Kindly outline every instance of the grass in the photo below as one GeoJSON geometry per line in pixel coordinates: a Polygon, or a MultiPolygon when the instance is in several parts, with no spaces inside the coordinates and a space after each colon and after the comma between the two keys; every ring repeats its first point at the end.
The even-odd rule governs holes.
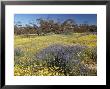
{"type": "MultiPolygon", "coordinates": [[[[23,35],[19,35],[14,37],[14,48],[17,49],[18,53],[19,52],[22,53],[16,56],[16,54],[14,60],[15,60],[14,67],[14,75],[17,76],[52,76],[56,75],[57,77],[57,75],[64,76],[63,71],[59,73],[53,70],[49,71],[50,70],[46,67],[41,68],[42,65],[43,67],[42,63],[36,60],[36,54],[43,49],[49,46],[50,45],[54,44],[71,45],[77,45],[86,46],[90,48],[96,47],[97,43],[97,35],[92,34],[80,33],[72,33],[74,34],[66,35],[57,34],[42,36],[32,35],[28,37],[27,37],[23,35]],[[19,49],[19,51],[18,50],[19,49]]],[[[93,62],[92,63],[93,65],[93,62]]]]}

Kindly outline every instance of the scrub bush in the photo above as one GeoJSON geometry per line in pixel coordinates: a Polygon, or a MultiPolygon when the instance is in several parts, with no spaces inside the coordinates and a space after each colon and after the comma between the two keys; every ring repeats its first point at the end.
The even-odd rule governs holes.
{"type": "Polygon", "coordinates": [[[78,75],[82,74],[80,73],[83,68],[84,70],[85,69],[84,67],[82,68],[82,65],[80,65],[80,57],[78,55],[87,47],[83,46],[76,45],[74,46],[65,46],[57,44],[53,44],[55,45],[52,45],[42,50],[42,51],[37,54],[37,59],[42,60],[43,60],[44,65],[47,66],[49,67],[47,68],[52,68],[49,70],[53,69],[51,70],[55,70],[62,73],[63,71],[64,75],[78,75]]]}

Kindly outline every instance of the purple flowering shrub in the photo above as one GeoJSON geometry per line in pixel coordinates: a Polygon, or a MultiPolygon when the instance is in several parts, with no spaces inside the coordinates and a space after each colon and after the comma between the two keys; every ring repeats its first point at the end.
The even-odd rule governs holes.
{"type": "Polygon", "coordinates": [[[77,45],[73,46],[65,46],[57,44],[53,44],[55,45],[52,45],[44,49],[38,53],[36,57],[38,58],[36,59],[42,60],[42,64],[43,62],[45,67],[46,66],[51,70],[49,71],[54,70],[60,73],[62,73],[63,71],[64,75],[68,76],[66,75],[73,76],[83,75],[87,75],[89,74],[89,70],[85,65],[80,62],[82,62],[81,55],[87,53],[84,51],[88,49],[88,48],[84,46],[77,45]]]}

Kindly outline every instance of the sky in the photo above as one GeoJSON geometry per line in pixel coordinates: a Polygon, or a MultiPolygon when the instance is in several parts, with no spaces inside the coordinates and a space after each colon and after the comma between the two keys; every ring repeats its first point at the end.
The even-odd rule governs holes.
{"type": "Polygon", "coordinates": [[[97,25],[97,14],[15,14],[14,17],[14,23],[17,24],[15,23],[22,24],[24,27],[26,23],[27,24],[28,24],[33,22],[37,24],[38,26],[38,22],[36,22],[36,19],[41,19],[39,18],[46,19],[51,19],[55,21],[59,21],[61,23],[68,19],[73,19],[76,23],[77,24],[82,24],[87,23],[88,24],[97,25]]]}

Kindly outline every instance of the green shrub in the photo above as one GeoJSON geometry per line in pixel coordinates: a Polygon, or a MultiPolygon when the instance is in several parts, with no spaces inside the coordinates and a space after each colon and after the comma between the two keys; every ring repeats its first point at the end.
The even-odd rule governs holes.
{"type": "Polygon", "coordinates": [[[14,56],[19,56],[23,55],[23,50],[20,48],[15,48],[14,51],[14,56]]]}
{"type": "Polygon", "coordinates": [[[83,51],[80,56],[81,59],[84,60],[90,60],[94,62],[97,62],[97,48],[95,47],[91,47],[93,48],[88,48],[83,51]]]}

